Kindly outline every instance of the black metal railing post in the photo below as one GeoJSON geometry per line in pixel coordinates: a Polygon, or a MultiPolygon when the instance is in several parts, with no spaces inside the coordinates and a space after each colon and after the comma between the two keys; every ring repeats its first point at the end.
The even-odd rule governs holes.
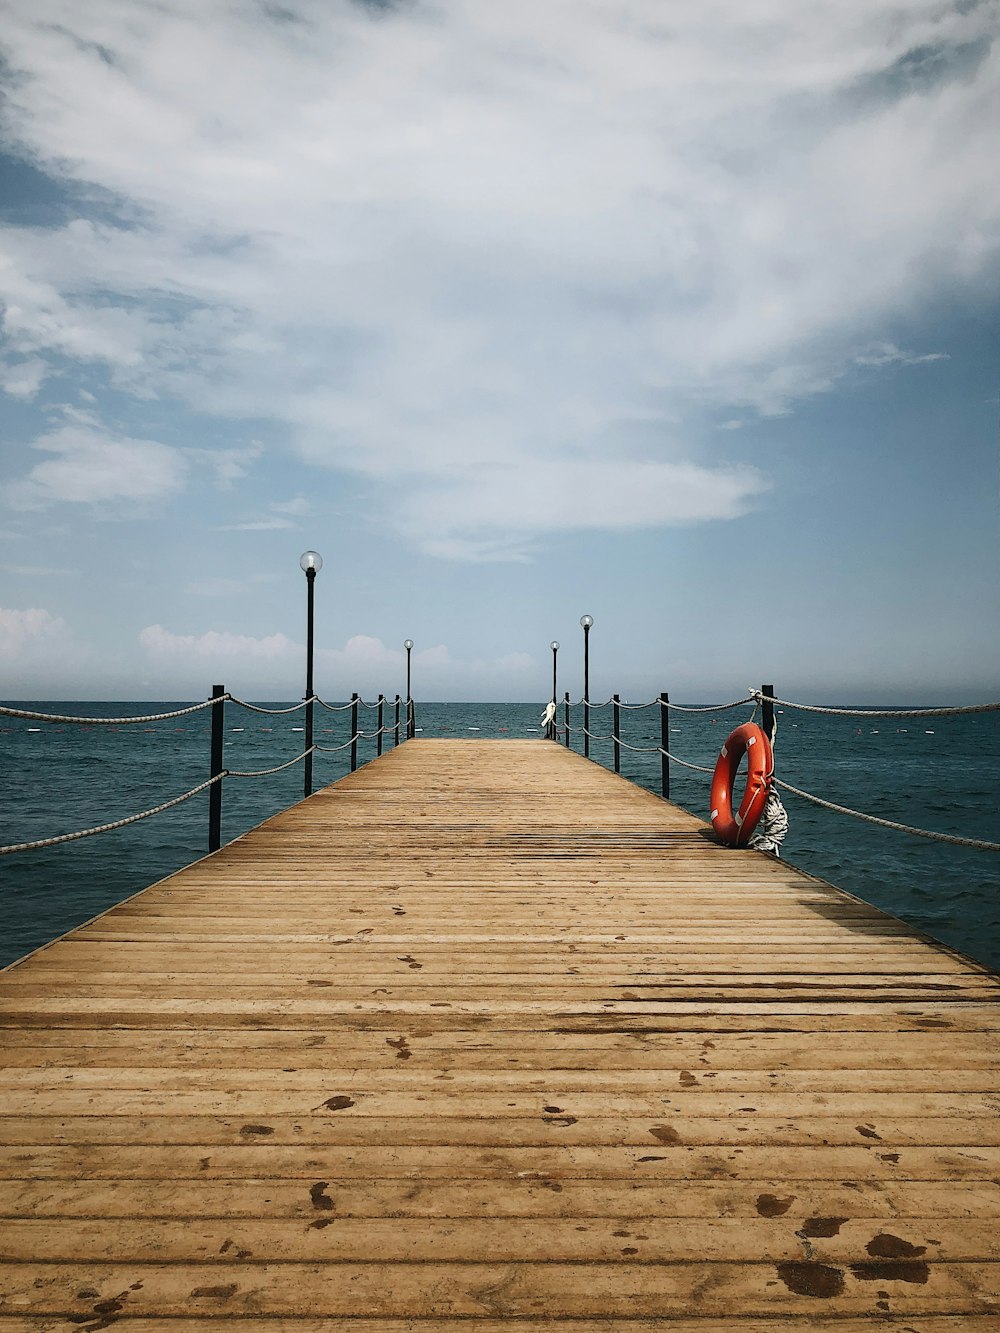
{"type": "Polygon", "coordinates": [[[659,699],[660,703],[661,757],[661,785],[663,799],[670,799],[670,770],[668,753],[669,749],[669,697],[667,692],[661,692],[659,699]]]}
{"type": "Polygon", "coordinates": [[[590,709],[589,686],[589,636],[593,621],[592,616],[584,615],[580,622],[584,632],[583,683],[583,728],[584,756],[589,758],[590,750],[590,709]]]}
{"type": "Polygon", "coordinates": [[[406,653],[406,740],[413,739],[414,716],[411,681],[411,657],[414,644],[411,639],[407,639],[403,642],[406,653]]]}
{"type": "Polygon", "coordinates": [[[414,739],[416,730],[415,723],[415,706],[413,698],[409,697],[407,701],[407,715],[406,732],[408,741],[414,739]]]}
{"type": "Polygon", "coordinates": [[[612,727],[614,747],[614,772],[619,775],[621,771],[620,714],[620,695],[616,693],[613,697],[613,723],[612,727]]]}
{"type": "Polygon", "coordinates": [[[771,701],[774,697],[774,684],[762,684],[761,693],[765,697],[762,703],[762,729],[773,746],[776,731],[774,705],[771,701]]]}
{"type": "Polygon", "coordinates": [[[351,735],[350,766],[352,774],[357,768],[358,714],[358,705],[359,695],[355,691],[351,697],[352,704],[351,713],[351,735]]]}
{"type": "Polygon", "coordinates": [[[208,849],[210,853],[219,850],[221,843],[222,788],[224,733],[225,687],[221,685],[214,685],[212,689],[212,699],[216,700],[211,709],[211,733],[210,778],[219,778],[209,790],[209,822],[208,849]]]}
{"type": "Polygon", "coordinates": [[[385,702],[384,695],[380,693],[378,697],[377,720],[377,756],[381,756],[383,751],[383,726],[384,706],[385,702]]]}
{"type": "Polygon", "coordinates": [[[308,798],[312,793],[313,771],[314,699],[313,669],[314,649],[314,596],[316,575],[322,566],[322,558],[315,552],[309,551],[300,558],[300,564],[306,574],[307,586],[307,623],[305,713],[305,758],[303,766],[303,785],[304,797],[308,798]]]}
{"type": "Polygon", "coordinates": [[[570,695],[568,691],[564,693],[564,743],[566,748],[570,748],[571,741],[570,738],[570,712],[571,708],[570,701],[570,695]]]}
{"type": "Polygon", "coordinates": [[[400,743],[400,721],[401,697],[398,692],[395,696],[394,709],[394,746],[398,747],[400,743]]]}

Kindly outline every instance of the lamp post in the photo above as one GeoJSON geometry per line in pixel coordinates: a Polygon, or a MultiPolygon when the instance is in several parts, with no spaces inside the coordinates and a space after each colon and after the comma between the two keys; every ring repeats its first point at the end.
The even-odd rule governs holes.
{"type": "Polygon", "coordinates": [[[406,687],[406,739],[413,739],[413,727],[411,681],[411,654],[414,645],[412,639],[405,639],[404,646],[407,656],[406,687]]]}
{"type": "Polygon", "coordinates": [[[590,722],[589,697],[589,634],[594,621],[592,616],[586,614],[579,619],[584,632],[584,685],[583,690],[584,718],[583,722],[584,732],[584,756],[589,758],[590,746],[589,726],[590,722]]]}
{"type": "Polygon", "coordinates": [[[304,796],[308,797],[312,794],[313,701],[314,612],[314,587],[316,575],[322,567],[322,558],[317,552],[310,550],[302,553],[299,564],[306,576],[307,584],[307,618],[306,683],[305,690],[306,704],[305,727],[304,796]]]}
{"type": "Polygon", "coordinates": [[[557,739],[557,725],[555,717],[555,712],[557,700],[557,654],[560,646],[558,641],[553,640],[550,645],[552,653],[552,706],[553,712],[552,719],[546,731],[547,738],[557,739]]]}

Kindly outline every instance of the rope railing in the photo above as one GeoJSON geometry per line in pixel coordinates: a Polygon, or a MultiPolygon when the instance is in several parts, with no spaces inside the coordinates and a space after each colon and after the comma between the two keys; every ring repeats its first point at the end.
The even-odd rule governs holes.
{"type": "MultiPolygon", "coordinates": [[[[684,713],[715,713],[730,710],[759,702],[763,697],[760,692],[750,690],[744,697],[724,703],[709,705],[681,705],[670,702],[670,708],[684,713]]],[[[613,696],[607,700],[596,702],[582,697],[574,702],[570,700],[572,708],[586,705],[595,710],[605,708],[615,704],[624,711],[639,711],[658,706],[662,702],[659,697],[640,704],[631,704],[617,699],[613,696]]],[[[972,711],[987,711],[986,708],[972,711]]],[[[818,709],[817,711],[836,711],[818,709]]],[[[782,703],[779,699],[774,703],[782,703]]]]}
{"type": "MultiPolygon", "coordinates": [[[[770,696],[769,701],[772,705],[820,714],[860,718],[916,718],[945,717],[996,712],[1000,711],[1000,701],[979,705],[909,709],[857,709],[837,708],[792,702],[770,696]]],[[[750,690],[750,697],[760,703],[767,697],[755,690],[750,690]]]]}
{"type": "MultiPolygon", "coordinates": [[[[0,716],[60,725],[109,726],[163,722],[211,709],[211,771],[208,779],[186,791],[144,811],[70,833],[0,845],[0,855],[50,848],[132,825],[173,808],[207,790],[209,794],[209,852],[221,847],[221,795],[224,778],[256,779],[275,776],[306,761],[305,796],[311,794],[312,756],[319,753],[334,754],[350,748],[350,771],[358,766],[358,742],[372,742],[381,755],[385,736],[392,735],[396,744],[400,743],[400,695],[393,701],[383,695],[370,704],[357,695],[342,706],[328,703],[315,694],[287,707],[269,707],[241,699],[217,685],[211,697],[198,703],[160,712],[111,717],[71,715],[0,705],[0,716]],[[352,734],[342,745],[327,746],[310,743],[311,724],[309,712],[306,717],[306,748],[293,758],[270,767],[254,770],[239,770],[223,767],[224,707],[228,703],[259,715],[275,717],[298,713],[316,703],[332,712],[352,711],[352,734]],[[365,730],[357,727],[357,710],[360,706],[378,712],[378,729],[365,730]],[[386,708],[390,713],[390,721],[382,722],[386,708]]],[[[413,701],[409,701],[406,738],[413,736],[413,701]]]]}
{"type": "MultiPolygon", "coordinates": [[[[149,713],[111,717],[71,715],[0,705],[0,716],[41,723],[115,727],[171,721],[212,708],[213,751],[212,772],[208,780],[152,808],[76,832],[0,846],[0,855],[51,847],[131,825],[178,806],[202,792],[210,790],[210,830],[214,819],[217,830],[221,811],[221,785],[225,777],[249,779],[271,777],[307,761],[307,796],[311,790],[311,758],[315,754],[338,754],[350,748],[351,772],[357,767],[359,742],[376,744],[380,755],[384,736],[393,734],[400,743],[400,705],[406,709],[405,726],[407,739],[414,734],[413,702],[383,697],[369,702],[356,695],[343,704],[331,704],[316,695],[286,707],[269,707],[244,700],[217,686],[211,698],[178,708],[149,713]],[[306,716],[306,747],[302,753],[273,767],[244,771],[222,768],[223,709],[226,702],[264,716],[288,716],[316,704],[331,712],[352,711],[351,735],[340,745],[309,744],[311,724],[306,716]],[[378,710],[378,729],[358,728],[358,709],[378,710]],[[385,708],[396,715],[383,722],[385,708]]],[[[742,707],[764,708],[763,729],[773,733],[775,707],[856,719],[952,717],[1000,712],[1000,703],[960,706],[896,709],[855,709],[806,704],[777,698],[769,685],[738,699],[713,705],[681,705],[669,702],[667,694],[639,705],[622,702],[618,696],[596,702],[583,697],[573,706],[567,693],[562,700],[566,718],[552,728],[552,737],[569,745],[571,737],[584,737],[584,752],[589,754],[589,742],[613,744],[615,771],[620,771],[620,752],[660,756],[664,795],[669,797],[669,771],[671,763],[700,774],[712,774],[714,769],[675,755],[668,743],[669,710],[696,715],[716,714],[742,707]],[[659,707],[661,739],[660,745],[635,745],[621,736],[620,711],[639,712],[659,707]],[[587,710],[599,709],[614,708],[613,728],[606,734],[590,729],[587,710]],[[584,707],[584,725],[571,724],[570,707],[584,707]]],[[[1000,851],[1000,843],[924,829],[846,807],[775,778],[773,785],[820,808],[884,828],[943,843],[989,851],[1000,851]]],[[[215,850],[219,843],[210,831],[210,850],[215,850]]]]}
{"type": "Polygon", "coordinates": [[[680,764],[681,766],[701,773],[712,774],[714,769],[701,766],[685,760],[675,755],[667,749],[660,747],[656,747],[656,751],[662,756],[673,762],[680,764]]]}
{"type": "MultiPolygon", "coordinates": [[[[664,693],[650,704],[627,705],[614,695],[610,701],[615,709],[615,724],[609,736],[595,734],[586,727],[570,723],[570,695],[564,695],[565,716],[553,737],[570,745],[570,738],[579,736],[614,743],[614,772],[620,772],[621,750],[638,755],[660,755],[663,796],[669,798],[670,765],[674,764],[696,773],[713,776],[715,767],[695,763],[674,753],[667,742],[670,710],[692,714],[713,714],[751,705],[755,718],[759,709],[763,709],[762,727],[769,735],[774,735],[774,709],[778,707],[803,710],[827,715],[857,718],[928,718],[994,713],[1000,711],[999,703],[912,709],[851,709],[799,704],[776,697],[772,686],[766,685],[759,689],[750,688],[745,697],[727,703],[707,706],[677,705],[664,693]],[[661,744],[657,745],[636,745],[623,738],[620,725],[620,709],[636,710],[656,705],[660,707],[661,744]]],[[[961,835],[944,833],[877,816],[827,800],[774,776],[774,786],[819,807],[872,825],[941,843],[992,852],[1000,852],[1000,843],[961,835]]],[[[587,707],[587,700],[583,698],[577,706],[587,707]]],[[[590,702],[590,708],[604,707],[590,702]]]]}
{"type": "Polygon", "coordinates": [[[223,776],[238,778],[257,778],[271,776],[294,766],[302,762],[319,747],[311,746],[304,751],[290,760],[284,763],[265,770],[250,771],[224,770],[223,776]]]}
{"type": "Polygon", "coordinates": [[[568,730],[573,734],[577,734],[586,736],[593,741],[612,741],[615,739],[613,733],[604,734],[598,733],[594,733],[584,726],[575,726],[569,725],[568,730]]]}
{"type": "Polygon", "coordinates": [[[659,746],[639,747],[630,744],[617,736],[612,736],[612,740],[623,748],[634,753],[658,754],[689,769],[704,773],[711,774],[713,769],[694,764],[681,758],[670,751],[659,746]]]}
{"type": "Polygon", "coordinates": [[[182,794],[145,811],[97,826],[75,832],[37,840],[0,846],[0,855],[52,847],[128,826],[165,811],[184,802],[220,782],[227,773],[220,773],[182,794]]]}
{"type": "MultiPolygon", "coordinates": [[[[0,715],[30,720],[65,724],[117,726],[168,720],[191,714],[212,706],[218,701],[214,699],[207,700],[179,709],[161,713],[108,718],[102,717],[53,714],[0,706],[0,715]]],[[[228,694],[222,698],[232,698],[228,694]]]]}
{"type": "Polygon", "coordinates": [[[799,789],[777,778],[772,778],[774,785],[818,806],[837,813],[855,818],[868,823],[915,836],[948,844],[995,852],[1000,852],[1000,843],[986,841],[921,829],[913,826],[889,820],[831,802],[799,789]]]}
{"type": "MultiPolygon", "coordinates": [[[[708,705],[688,706],[671,703],[669,708],[680,712],[696,714],[701,713],[716,713],[735,709],[759,701],[757,693],[751,692],[743,698],[722,704],[708,705]]],[[[760,696],[761,700],[766,696],[760,696]]]]}
{"type": "Polygon", "coordinates": [[[335,712],[342,712],[352,708],[354,702],[350,701],[340,705],[331,704],[318,696],[314,696],[314,702],[328,711],[335,712]]]}
{"type": "Polygon", "coordinates": [[[362,733],[355,733],[342,744],[337,746],[332,746],[316,745],[313,747],[317,752],[328,753],[338,753],[357,743],[362,733]]]}
{"type": "Polygon", "coordinates": [[[305,699],[298,703],[284,708],[268,708],[260,705],[256,705],[227,693],[226,698],[232,703],[257,714],[272,716],[286,715],[300,711],[311,702],[317,702],[315,695],[312,700],[305,699]]]}
{"type": "MultiPolygon", "coordinates": [[[[890,820],[835,803],[816,796],[775,777],[771,780],[778,787],[819,807],[881,827],[948,844],[995,852],[1000,851],[1000,843],[941,833],[890,820]]],[[[672,752],[657,746],[645,747],[634,746],[617,736],[613,736],[615,743],[634,753],[657,753],[688,769],[710,775],[714,772],[713,768],[697,765],[681,758],[672,752]]]]}

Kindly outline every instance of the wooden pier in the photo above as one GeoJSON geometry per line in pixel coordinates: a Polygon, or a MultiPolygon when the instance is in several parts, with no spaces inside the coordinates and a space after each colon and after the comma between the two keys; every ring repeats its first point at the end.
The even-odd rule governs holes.
{"type": "Polygon", "coordinates": [[[997,1333],[1000,1317],[1000,979],[867,905],[766,855],[719,848],[702,822],[550,742],[414,740],[0,974],[0,1332],[120,1326],[131,1333],[189,1326],[368,1333],[695,1331],[997,1333]]]}

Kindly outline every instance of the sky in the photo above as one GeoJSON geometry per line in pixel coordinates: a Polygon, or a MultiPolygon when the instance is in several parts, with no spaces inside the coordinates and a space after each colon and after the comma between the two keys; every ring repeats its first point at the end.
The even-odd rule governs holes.
{"type": "Polygon", "coordinates": [[[242,697],[293,700],[304,690],[306,588],[298,556],[316,549],[316,689],[326,699],[404,691],[407,636],[417,700],[546,700],[557,639],[560,692],[582,693],[582,614],[591,614],[591,696],[723,701],[766,681],[785,699],[864,702],[980,702],[1000,697],[998,410],[1000,339],[1000,0],[503,0],[0,0],[0,698],[200,700],[219,682],[242,697]]]}

